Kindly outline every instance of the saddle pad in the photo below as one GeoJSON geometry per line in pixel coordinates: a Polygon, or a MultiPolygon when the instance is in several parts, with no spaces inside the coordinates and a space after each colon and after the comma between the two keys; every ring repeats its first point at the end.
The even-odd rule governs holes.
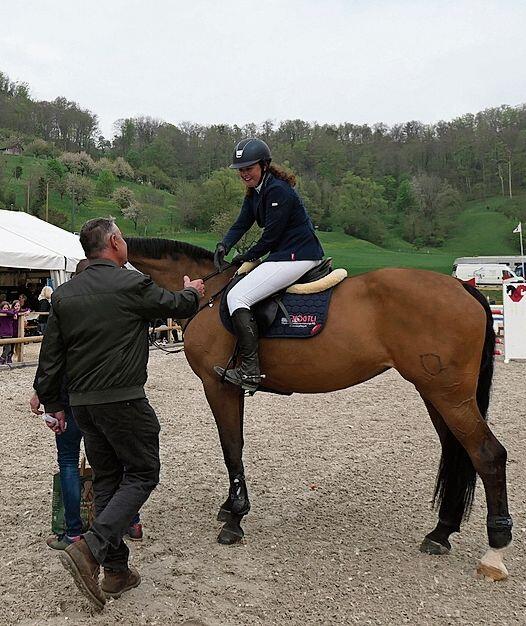
{"type": "Polygon", "coordinates": [[[262,336],[266,338],[307,338],[317,335],[323,328],[327,317],[332,288],[322,292],[311,294],[297,294],[285,293],[282,297],[282,302],[290,317],[290,323],[280,306],[273,322],[264,332],[262,336]]]}

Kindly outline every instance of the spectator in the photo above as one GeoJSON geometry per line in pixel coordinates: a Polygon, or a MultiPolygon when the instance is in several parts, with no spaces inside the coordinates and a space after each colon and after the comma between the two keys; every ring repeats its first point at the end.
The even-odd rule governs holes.
{"type": "MultiPolygon", "coordinates": [[[[40,312],[49,314],[51,307],[51,296],[53,292],[52,288],[48,286],[44,286],[38,298],[38,311],[40,312]]],[[[44,335],[47,324],[48,319],[48,315],[39,315],[38,320],[38,326],[40,335],[44,335]]]]}
{"type": "MultiPolygon", "coordinates": [[[[11,338],[17,335],[17,329],[14,331],[13,319],[15,315],[15,311],[11,307],[10,303],[6,301],[2,301],[0,304],[0,338],[11,338]]],[[[12,357],[14,344],[4,344],[3,347],[2,354],[0,357],[0,365],[9,364],[12,362],[12,357]]]]}
{"type": "Polygon", "coordinates": [[[28,302],[28,298],[24,293],[20,293],[18,296],[18,300],[20,303],[20,309],[23,311],[29,311],[30,307],[28,302]]]}

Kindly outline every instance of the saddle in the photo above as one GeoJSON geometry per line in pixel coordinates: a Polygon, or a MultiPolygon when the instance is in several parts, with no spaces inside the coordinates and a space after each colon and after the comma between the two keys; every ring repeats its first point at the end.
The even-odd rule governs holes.
{"type": "MultiPolygon", "coordinates": [[[[329,257],[317,266],[304,274],[296,283],[281,291],[255,304],[252,309],[259,328],[260,337],[270,338],[274,337],[287,338],[312,337],[322,330],[327,314],[332,289],[339,283],[347,277],[347,271],[343,269],[332,270],[332,258],[329,257]]],[[[256,267],[259,263],[243,263],[223,295],[220,305],[220,315],[223,325],[231,334],[235,334],[230,317],[227,304],[227,294],[247,273],[256,267]]]]}

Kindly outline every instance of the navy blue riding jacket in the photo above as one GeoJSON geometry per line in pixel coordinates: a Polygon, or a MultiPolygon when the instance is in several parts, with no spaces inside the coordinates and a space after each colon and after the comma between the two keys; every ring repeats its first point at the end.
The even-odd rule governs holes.
{"type": "Polygon", "coordinates": [[[263,230],[262,237],[242,256],[247,260],[256,260],[268,253],[267,261],[321,260],[325,253],[315,233],[314,227],[298,194],[288,183],[268,173],[259,193],[255,190],[245,198],[238,218],[222,240],[228,252],[250,228],[256,222],[263,230]]]}

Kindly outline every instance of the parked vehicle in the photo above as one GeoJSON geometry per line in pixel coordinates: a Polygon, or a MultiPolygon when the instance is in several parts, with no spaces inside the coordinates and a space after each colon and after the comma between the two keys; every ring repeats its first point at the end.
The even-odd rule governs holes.
{"type": "Polygon", "coordinates": [[[453,275],[463,281],[474,281],[476,285],[501,285],[504,281],[525,282],[524,278],[520,276],[506,264],[486,264],[478,265],[470,263],[459,264],[454,268],[453,275]]]}

